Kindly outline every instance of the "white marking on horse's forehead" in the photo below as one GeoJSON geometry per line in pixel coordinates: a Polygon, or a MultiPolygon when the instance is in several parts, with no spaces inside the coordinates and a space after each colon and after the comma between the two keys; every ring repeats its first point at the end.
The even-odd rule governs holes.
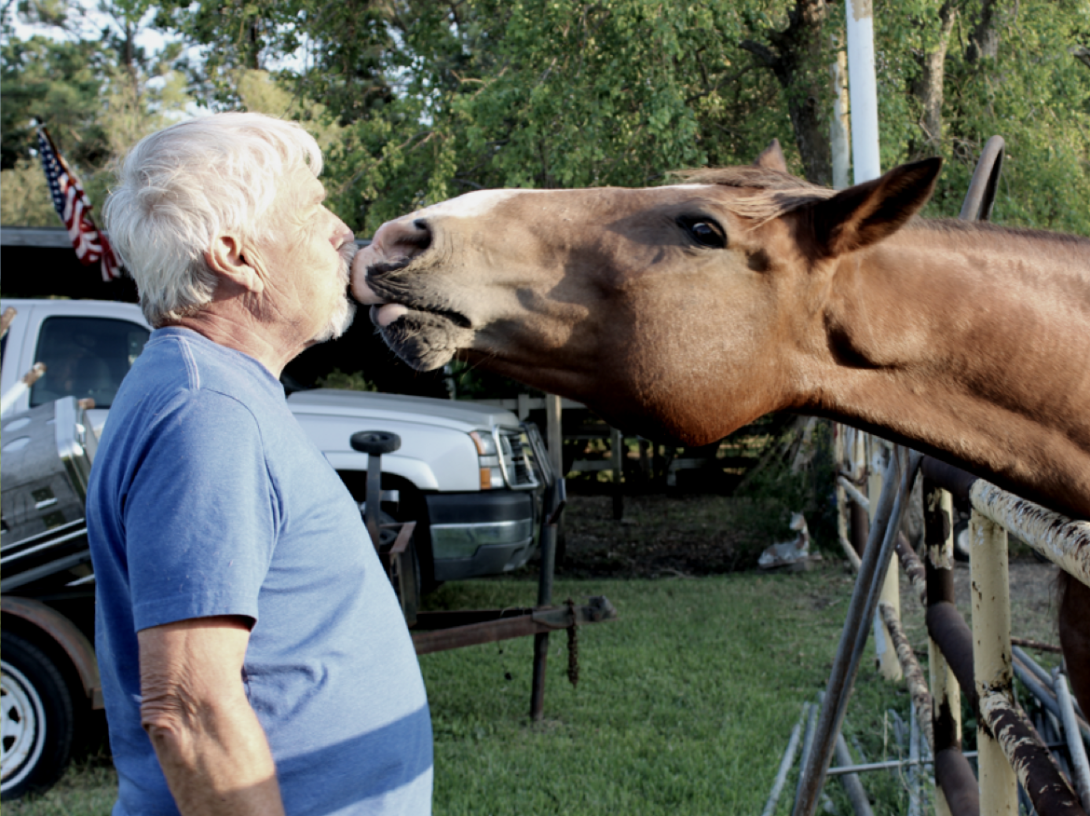
{"type": "MultiPolygon", "coordinates": [[[[566,192],[588,192],[598,188],[585,188],[581,190],[531,189],[515,188],[477,191],[466,194],[425,208],[411,215],[415,217],[422,215],[440,215],[457,218],[469,218],[485,215],[515,196],[526,194],[544,194],[566,192]]],[[[648,191],[675,190],[702,190],[713,189],[718,185],[710,184],[680,184],[644,189],[648,191]]]]}
{"type": "Polygon", "coordinates": [[[498,189],[472,192],[428,207],[420,211],[419,214],[438,215],[459,218],[467,218],[485,215],[512,197],[522,194],[549,192],[540,190],[526,189],[498,189]]]}

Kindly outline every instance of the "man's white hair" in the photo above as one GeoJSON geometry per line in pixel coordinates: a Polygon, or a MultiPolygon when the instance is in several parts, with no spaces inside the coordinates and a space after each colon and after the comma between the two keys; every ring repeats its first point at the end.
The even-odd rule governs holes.
{"type": "Polygon", "coordinates": [[[322,167],[321,151],[315,139],[297,124],[256,113],[221,113],[176,124],[144,138],[125,157],[117,188],[111,192],[103,211],[110,242],[136,281],[144,314],[154,328],[198,311],[213,299],[218,277],[207,265],[206,254],[218,234],[232,231],[245,240],[254,240],[272,229],[261,223],[274,200],[278,183],[297,166],[307,167],[317,177],[322,167]]]}

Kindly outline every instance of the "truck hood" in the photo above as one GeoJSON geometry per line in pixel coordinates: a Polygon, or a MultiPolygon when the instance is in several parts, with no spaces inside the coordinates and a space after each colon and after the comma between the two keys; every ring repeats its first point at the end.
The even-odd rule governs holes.
{"type": "Polygon", "coordinates": [[[287,400],[288,408],[297,415],[332,416],[370,418],[438,425],[465,432],[481,428],[504,427],[518,429],[519,421],[513,413],[504,409],[459,401],[401,395],[331,389],[315,389],[291,393],[287,400]]]}

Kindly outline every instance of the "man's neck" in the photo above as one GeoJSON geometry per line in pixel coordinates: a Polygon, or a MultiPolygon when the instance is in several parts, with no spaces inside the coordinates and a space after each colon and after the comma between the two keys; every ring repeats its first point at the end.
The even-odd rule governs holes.
{"type": "Polygon", "coordinates": [[[257,360],[275,377],[279,378],[285,366],[309,345],[287,337],[287,332],[279,330],[277,324],[263,322],[238,299],[214,301],[194,314],[168,324],[189,329],[220,345],[239,351],[257,360]]]}

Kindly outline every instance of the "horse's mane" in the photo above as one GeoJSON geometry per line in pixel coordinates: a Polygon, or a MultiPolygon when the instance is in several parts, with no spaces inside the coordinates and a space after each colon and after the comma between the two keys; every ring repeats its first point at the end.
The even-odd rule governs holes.
{"type": "Polygon", "coordinates": [[[758,225],[782,216],[810,203],[827,199],[836,194],[835,190],[814,184],[786,173],[757,166],[737,166],[720,168],[698,168],[676,171],[671,174],[687,183],[698,184],[715,184],[748,190],[753,192],[731,203],[732,209],[736,209],[740,215],[754,219],[758,225]]]}

